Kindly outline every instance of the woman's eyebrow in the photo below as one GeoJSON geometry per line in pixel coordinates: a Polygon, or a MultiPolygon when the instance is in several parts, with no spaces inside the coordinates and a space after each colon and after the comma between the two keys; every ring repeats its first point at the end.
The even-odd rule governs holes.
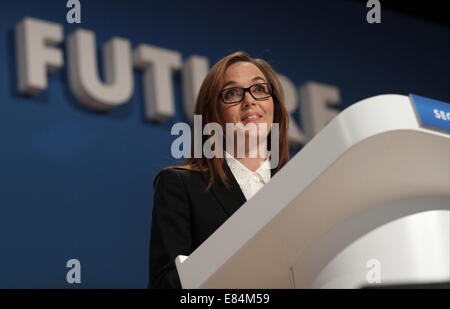
{"type": "MultiPolygon", "coordinates": [[[[223,88],[227,87],[228,86],[233,84],[237,84],[237,82],[235,81],[228,81],[228,82],[224,84],[223,88]]],[[[265,81],[265,79],[261,77],[258,76],[254,77],[251,81],[251,82],[259,80],[261,80],[265,81]]]]}

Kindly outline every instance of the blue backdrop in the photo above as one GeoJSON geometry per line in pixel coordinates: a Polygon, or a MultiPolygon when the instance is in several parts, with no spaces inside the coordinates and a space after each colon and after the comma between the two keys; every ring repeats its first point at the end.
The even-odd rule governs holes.
{"type": "Polygon", "coordinates": [[[193,54],[207,56],[212,64],[225,55],[240,49],[269,61],[277,71],[287,76],[299,87],[309,79],[339,87],[342,100],[341,109],[364,98],[386,93],[417,94],[450,102],[449,80],[449,28],[419,20],[382,8],[382,24],[370,24],[366,22],[367,9],[363,3],[351,1],[236,1],[146,1],[134,0],[122,1],[82,0],[81,25],[66,23],[66,1],[37,1],[15,0],[0,3],[0,288],[145,288],[148,281],[148,255],[153,197],[152,181],[158,170],[174,162],[170,154],[170,146],[174,138],[169,135],[173,122],[187,121],[182,105],[180,74],[174,74],[177,115],[160,124],[145,121],[141,71],[134,70],[135,91],[129,102],[106,113],[97,113],[87,109],[76,100],[68,86],[66,65],[49,76],[49,88],[35,97],[24,97],[17,92],[13,28],[23,17],[28,16],[63,24],[65,38],[78,27],[94,30],[98,47],[114,36],[130,39],[133,47],[145,43],[180,51],[184,59],[193,54]],[[81,263],[81,284],[69,284],[66,280],[66,261],[77,258],[81,263]]]}

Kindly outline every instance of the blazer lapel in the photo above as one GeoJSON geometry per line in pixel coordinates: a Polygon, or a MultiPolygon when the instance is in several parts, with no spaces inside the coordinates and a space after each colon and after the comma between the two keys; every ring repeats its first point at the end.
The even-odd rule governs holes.
{"type": "Polygon", "coordinates": [[[271,178],[276,174],[276,170],[275,169],[271,169],[271,178]]]}
{"type": "MultiPolygon", "coordinates": [[[[228,189],[220,182],[216,182],[211,188],[211,189],[219,203],[224,209],[230,217],[237,209],[238,209],[247,201],[240,187],[225,160],[224,159],[223,168],[232,188],[228,189]]],[[[271,169],[271,178],[276,174],[276,169],[271,169]]]]}
{"type": "Polygon", "coordinates": [[[217,199],[219,203],[224,209],[227,213],[230,216],[246,202],[246,199],[239,185],[233,175],[228,165],[224,159],[223,167],[224,171],[231,186],[228,190],[221,182],[217,181],[211,188],[212,191],[217,199]]]}

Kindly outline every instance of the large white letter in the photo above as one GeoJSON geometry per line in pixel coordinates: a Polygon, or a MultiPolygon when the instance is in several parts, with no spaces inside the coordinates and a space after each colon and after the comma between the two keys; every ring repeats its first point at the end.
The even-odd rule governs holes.
{"type": "Polygon", "coordinates": [[[324,127],[339,113],[336,109],[329,107],[340,103],[340,93],[338,88],[333,86],[328,85],[315,82],[309,82],[300,87],[299,91],[301,107],[301,114],[302,122],[306,137],[308,141],[324,127]]]}
{"type": "Polygon", "coordinates": [[[111,109],[128,101],[132,94],[133,90],[133,83],[130,41],[120,38],[113,38],[102,46],[103,63],[105,76],[105,84],[100,79],[98,73],[96,50],[95,36],[94,32],[88,30],[80,29],[73,32],[69,37],[67,41],[68,67],[68,77],[71,89],[76,97],[85,105],[93,109],[102,111],[111,109]]]}
{"type": "Polygon", "coordinates": [[[182,64],[181,53],[174,51],[144,44],[140,44],[134,51],[134,66],[145,71],[143,79],[146,110],[146,119],[156,121],[162,121],[175,114],[175,110],[172,79],[171,73],[175,70],[180,69],[182,64]]]}
{"type": "Polygon", "coordinates": [[[185,113],[190,122],[191,120],[192,122],[194,113],[196,101],[199,91],[204,79],[208,73],[209,67],[209,60],[205,57],[193,55],[184,61],[182,71],[183,94],[184,100],[184,107],[185,113]]]}
{"type": "Polygon", "coordinates": [[[281,83],[284,92],[285,100],[285,104],[289,117],[288,138],[289,144],[293,146],[297,146],[306,142],[304,134],[293,119],[291,113],[297,109],[298,105],[297,89],[290,79],[283,75],[276,73],[281,83]]]}
{"type": "Polygon", "coordinates": [[[55,45],[59,43],[63,40],[63,29],[62,25],[27,17],[25,17],[15,28],[16,59],[17,61],[17,73],[18,91],[23,94],[34,95],[47,88],[47,72],[52,72],[63,65],[63,55],[61,50],[53,47],[51,48],[45,45],[55,45]]]}

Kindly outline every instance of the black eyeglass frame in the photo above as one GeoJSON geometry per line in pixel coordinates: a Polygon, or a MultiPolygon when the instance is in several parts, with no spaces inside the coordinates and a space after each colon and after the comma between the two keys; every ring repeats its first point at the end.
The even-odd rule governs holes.
{"type": "Polygon", "coordinates": [[[232,87],[226,88],[220,91],[219,96],[219,97],[225,105],[226,104],[234,104],[242,102],[244,100],[246,92],[249,92],[252,97],[256,100],[264,100],[270,97],[272,97],[273,93],[273,85],[270,83],[257,83],[253,85],[250,85],[252,86],[246,88],[238,87],[232,87]],[[238,101],[230,102],[225,102],[224,98],[223,97],[223,92],[230,89],[234,89],[232,88],[238,88],[243,90],[242,98],[238,101]],[[255,98],[251,91],[249,90],[253,87],[258,85],[267,85],[268,91],[269,91],[269,95],[263,98],[255,98]]]}

